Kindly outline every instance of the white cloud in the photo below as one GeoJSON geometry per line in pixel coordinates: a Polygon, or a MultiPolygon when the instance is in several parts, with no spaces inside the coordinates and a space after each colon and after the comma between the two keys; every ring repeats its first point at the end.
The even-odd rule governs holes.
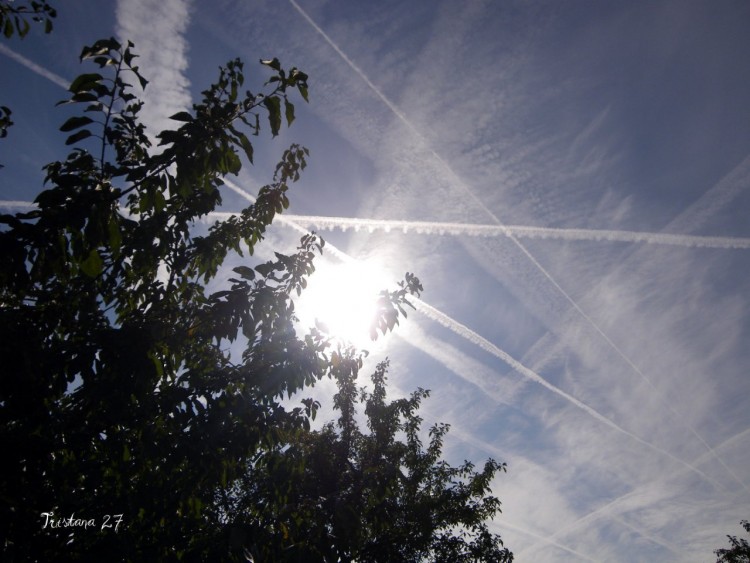
{"type": "Polygon", "coordinates": [[[163,130],[175,128],[175,123],[168,119],[173,114],[189,108],[191,103],[190,84],[186,74],[188,67],[188,44],[185,36],[190,20],[190,4],[188,0],[119,0],[117,4],[117,33],[122,42],[131,41],[135,44],[134,52],[139,56],[135,63],[149,82],[144,93],[140,97],[145,101],[141,116],[151,136],[163,130]]]}

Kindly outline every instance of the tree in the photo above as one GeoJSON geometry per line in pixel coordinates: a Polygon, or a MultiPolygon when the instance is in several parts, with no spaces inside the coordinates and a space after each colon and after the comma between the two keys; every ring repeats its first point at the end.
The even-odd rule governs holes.
{"type": "Polygon", "coordinates": [[[417,414],[421,402],[430,392],[419,388],[411,397],[388,402],[386,398],[387,361],[380,363],[372,376],[373,392],[355,387],[357,368],[353,364],[337,372],[338,391],[333,402],[340,415],[336,424],[328,423],[320,430],[293,434],[294,440],[264,454],[257,464],[237,483],[232,495],[216,504],[218,522],[227,513],[235,514],[235,537],[257,539],[247,548],[257,560],[265,561],[488,562],[511,562],[513,558],[498,536],[489,532],[486,522],[500,510],[500,500],[488,494],[493,476],[507,467],[490,459],[478,473],[469,461],[456,468],[441,459],[443,439],[449,427],[441,423],[429,429],[429,445],[424,449],[420,436],[422,420],[417,414]],[[361,431],[356,420],[356,403],[363,405],[369,433],[361,431]]]}
{"type": "MultiPolygon", "coordinates": [[[[192,111],[173,115],[180,128],[158,134],[161,151],[153,151],[137,116],[141,106],[127,80],[146,85],[131,49],[110,38],[84,49],[81,56],[102,70],[79,76],[70,86],[70,103],[83,105],[83,113],[69,118],[61,127],[73,149],[66,160],[46,166],[47,189],[36,198],[37,209],[26,214],[0,216],[0,245],[4,266],[0,275],[0,356],[5,370],[0,385],[0,431],[5,453],[1,519],[5,559],[48,560],[64,551],[71,559],[119,554],[126,560],[151,560],[202,556],[224,543],[221,529],[208,528],[202,515],[216,491],[236,479],[256,451],[275,445],[286,431],[305,426],[315,404],[288,410],[279,405],[282,395],[297,392],[330,371],[326,339],[315,331],[300,339],[295,335],[292,296],[302,288],[324,243],[313,236],[303,237],[297,253],[251,267],[238,266],[228,288],[210,294],[206,289],[229,252],[252,254],[275,215],[288,206],[287,189],[305,167],[308,150],[293,144],[278,163],[273,183],[261,189],[256,202],[238,216],[213,225],[205,236],[195,236],[192,225],[220,204],[221,176],[241,170],[240,152],[251,163],[254,151],[247,134],[258,135],[263,112],[275,137],[284,118],[291,125],[295,109],[288,96],[294,89],[307,98],[307,76],[299,70],[284,71],[276,59],[261,62],[271,71],[266,92],[241,94],[243,63],[231,60],[192,111]],[[109,529],[94,532],[70,526],[51,528],[60,518],[75,516],[111,526],[114,513],[128,519],[116,533],[109,529]],[[240,359],[232,358],[228,348],[239,337],[246,347],[240,359]]],[[[391,292],[396,305],[405,293],[391,292]]]]}
{"type": "MultiPolygon", "coordinates": [[[[750,544],[746,539],[728,535],[727,537],[730,543],[731,548],[718,549],[713,552],[718,556],[717,563],[750,563],[750,544]]],[[[747,533],[750,533],[750,522],[743,520],[741,525],[747,533]]]]}
{"type": "MultiPolygon", "coordinates": [[[[0,436],[4,457],[0,491],[0,548],[6,561],[88,560],[163,561],[215,561],[243,559],[246,549],[261,545],[256,558],[287,544],[291,523],[306,514],[307,504],[269,525],[269,512],[240,510],[247,480],[264,480],[276,459],[289,478],[265,488],[261,504],[279,512],[288,489],[304,499],[305,468],[324,440],[337,441],[332,429],[310,434],[310,422],[320,405],[308,397],[293,409],[282,402],[326,376],[341,382],[337,408],[351,414],[353,384],[364,358],[352,349],[334,349],[328,338],[315,328],[300,336],[295,329],[294,299],[304,288],[325,242],[313,235],[304,236],[294,254],[277,253],[267,263],[247,256],[227,281],[219,278],[228,257],[251,255],[262,246],[265,229],[289,204],[287,192],[305,168],[308,150],[294,144],[282,154],[271,183],[260,189],[255,204],[199,233],[195,225],[220,205],[222,178],[254,160],[250,136],[258,136],[265,121],[273,137],[296,117],[292,93],[307,99],[308,76],[297,69],[285,70],[277,59],[260,61],[269,74],[260,93],[245,90],[242,61],[230,61],[191,111],[174,114],[175,129],[158,133],[159,147],[153,147],[138,116],[142,106],[130,82],[146,87],[132,47],[108,38],[83,49],[81,59],[99,67],[74,79],[67,104],[82,110],[61,125],[71,151],[65,160],[47,164],[45,186],[31,212],[0,216],[0,363],[0,436]]],[[[377,493],[410,521],[445,510],[429,542],[420,535],[419,549],[459,556],[481,540],[489,549],[496,545],[480,522],[498,508],[496,499],[481,500],[498,465],[493,462],[476,476],[468,466],[454,470],[436,461],[443,432],[438,429],[426,453],[418,449],[414,431],[405,449],[379,429],[370,441],[352,428],[342,433],[352,444],[346,455],[361,456],[359,474],[344,470],[336,482],[388,474],[379,461],[390,460],[435,481],[435,498],[415,480],[395,481],[377,493]],[[468,544],[448,528],[467,524],[478,539],[468,544]],[[452,479],[466,479],[466,485],[448,484],[452,479]]],[[[365,497],[344,498],[357,511],[367,499],[367,519],[335,552],[367,554],[396,533],[372,505],[375,489],[369,488],[365,497]]],[[[383,333],[393,328],[409,297],[422,291],[419,280],[409,273],[397,289],[382,292],[374,327],[383,333]]],[[[340,517],[335,512],[321,516],[319,526],[294,531],[309,554],[325,547],[326,523],[340,517]]],[[[412,424],[422,391],[409,404],[374,419],[386,425],[412,424]]]]}

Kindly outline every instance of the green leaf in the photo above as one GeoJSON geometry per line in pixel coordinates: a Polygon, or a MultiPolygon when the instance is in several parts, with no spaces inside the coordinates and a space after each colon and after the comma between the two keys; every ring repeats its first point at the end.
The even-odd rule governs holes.
{"type": "Polygon", "coordinates": [[[68,137],[65,143],[66,145],[70,145],[89,137],[93,134],[89,130],[83,129],[72,135],[68,137]]]}
{"type": "Polygon", "coordinates": [[[309,103],[308,94],[308,89],[306,85],[299,84],[298,86],[298,90],[302,96],[305,101],[309,103]]]}
{"type": "Polygon", "coordinates": [[[92,249],[87,258],[81,264],[81,270],[88,276],[92,278],[98,277],[103,272],[103,263],[101,257],[96,249],[92,249]]]}
{"type": "Polygon", "coordinates": [[[73,116],[66,121],[60,128],[60,131],[66,132],[75,130],[85,125],[87,125],[94,122],[91,118],[84,116],[73,116]]]}
{"type": "Polygon", "coordinates": [[[252,145],[248,138],[244,133],[238,132],[237,136],[244,151],[248,159],[251,164],[253,163],[253,158],[254,150],[252,145]]]}
{"type": "Polygon", "coordinates": [[[107,225],[108,229],[109,243],[113,253],[118,254],[121,246],[122,238],[121,231],[120,233],[119,223],[115,217],[111,217],[107,225]]]}
{"type": "Polygon", "coordinates": [[[233,268],[233,271],[240,275],[243,279],[252,280],[255,278],[255,272],[253,269],[246,266],[240,266],[233,268]]]}
{"type": "Polygon", "coordinates": [[[264,277],[268,277],[275,269],[275,267],[273,263],[268,262],[268,263],[261,264],[255,267],[255,270],[264,277]]]}
{"type": "Polygon", "coordinates": [[[185,111],[182,111],[170,116],[171,121],[172,120],[184,122],[192,122],[193,120],[193,116],[189,113],[185,111]]]}
{"type": "Polygon", "coordinates": [[[95,85],[99,84],[103,77],[97,73],[86,73],[78,76],[71,84],[68,90],[73,93],[79,93],[91,89],[95,85]]]}
{"type": "Polygon", "coordinates": [[[273,137],[277,136],[281,125],[280,102],[277,97],[266,97],[263,102],[268,111],[269,122],[273,137]]]}
{"type": "Polygon", "coordinates": [[[83,48],[80,57],[82,61],[89,58],[101,55],[105,55],[112,51],[119,51],[121,47],[120,43],[114,38],[97,40],[93,45],[89,47],[87,46],[83,48]]]}
{"type": "Polygon", "coordinates": [[[287,121],[287,125],[290,127],[295,118],[295,114],[294,105],[286,99],[284,100],[285,108],[285,116],[287,121]]]}
{"type": "Polygon", "coordinates": [[[266,60],[260,59],[260,63],[273,69],[277,71],[281,70],[280,60],[279,62],[278,58],[274,58],[270,60],[266,60]]]}

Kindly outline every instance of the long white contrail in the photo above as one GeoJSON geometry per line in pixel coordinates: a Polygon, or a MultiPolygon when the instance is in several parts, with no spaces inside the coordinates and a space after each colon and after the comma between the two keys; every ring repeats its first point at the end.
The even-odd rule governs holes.
{"type": "Polygon", "coordinates": [[[724,489],[720,484],[699,469],[687,462],[629,432],[588,405],[557,387],[492,343],[466,326],[419,299],[411,299],[416,309],[432,320],[438,323],[499,359],[524,377],[539,384],[561,397],[607,426],[623,434],[654,451],[666,456],[698,474],[719,488],[724,489]]]}
{"type": "Polygon", "coordinates": [[[2,200],[0,203],[0,208],[11,210],[32,210],[36,208],[36,204],[32,202],[27,201],[9,200],[2,200]]]}
{"type": "MultiPolygon", "coordinates": [[[[616,242],[639,243],[697,248],[734,249],[745,250],[750,248],[750,238],[703,236],[631,231],[558,228],[512,225],[501,227],[496,225],[444,222],[370,219],[285,214],[284,219],[308,230],[319,231],[347,230],[375,232],[401,232],[405,234],[416,234],[481,237],[505,237],[509,233],[519,238],[546,239],[573,241],[616,242]]],[[[0,201],[0,206],[25,208],[33,207],[34,203],[19,201],[0,201]]],[[[212,218],[225,219],[238,213],[231,212],[212,212],[207,215],[212,218]]]]}
{"type": "Polygon", "coordinates": [[[0,52],[35,73],[63,88],[67,90],[70,84],[70,81],[44,68],[9,48],[0,42],[0,52]]]}
{"type": "MultiPolygon", "coordinates": [[[[623,428],[588,405],[552,384],[504,351],[464,325],[418,298],[409,298],[416,309],[427,317],[447,328],[456,334],[501,360],[521,375],[541,385],[569,402],[597,420],[614,430],[625,435],[652,450],[667,457],[693,471],[720,489],[724,488],[716,481],[696,467],[666,451],[642,439],[623,428]]],[[[230,180],[224,179],[227,186],[249,202],[254,202],[255,198],[245,190],[230,180]]],[[[327,243],[325,249],[338,259],[348,262],[355,261],[352,257],[338,249],[334,245],[327,243]]],[[[281,223],[288,225],[302,233],[309,234],[307,230],[298,225],[282,214],[277,216],[281,223]]]]}
{"type": "Polygon", "coordinates": [[[401,111],[369,79],[363,71],[356,65],[294,0],[288,0],[294,8],[371,89],[375,94],[415,136],[432,156],[444,167],[447,173],[478,207],[483,210],[514,244],[578,313],[633,371],[655,390],[660,401],[701,443],[720,463],[727,471],[746,491],[750,491],[747,486],[727,465],[687,420],[668,403],[662,399],[655,384],[609,337],[602,329],[559,284],[518,239],[463,181],[452,168],[430,145],[424,137],[401,111]]]}
{"type": "MultiPolygon", "coordinates": [[[[554,385],[498,347],[464,325],[421,300],[413,297],[411,300],[417,310],[432,320],[442,325],[461,337],[501,360],[521,375],[541,385],[561,397],[607,426],[623,434],[654,451],[666,456],[680,464],[695,472],[716,486],[722,488],[716,481],[694,466],[668,452],[646,441],[626,430],[591,407],[554,385]]],[[[249,202],[255,202],[255,198],[245,190],[226,178],[224,184],[249,202]]],[[[355,261],[352,257],[328,243],[325,250],[338,259],[347,262],[355,261]]],[[[308,230],[302,227],[289,217],[282,214],[277,216],[280,222],[289,226],[303,234],[309,234],[308,230]]],[[[35,207],[33,203],[20,201],[6,201],[0,203],[0,207],[13,208],[31,208],[35,207]]],[[[214,215],[223,215],[223,213],[215,213],[214,215]]]]}
{"type": "Polygon", "coordinates": [[[586,555],[569,547],[559,543],[549,536],[543,536],[530,531],[526,529],[510,523],[504,519],[496,518],[492,521],[497,526],[521,533],[540,541],[553,546],[570,553],[587,561],[598,563],[598,560],[593,559],[586,555]]]}
{"type": "Polygon", "coordinates": [[[285,215],[286,219],[312,230],[359,230],[386,232],[400,231],[406,234],[410,233],[436,235],[485,237],[514,236],[518,238],[549,239],[576,241],[595,241],[620,242],[725,249],[750,249],[750,238],[705,236],[617,230],[603,230],[509,225],[503,226],[488,224],[372,219],[300,215],[285,215]]]}
{"type": "MultiPolygon", "coordinates": [[[[669,453],[654,446],[623,429],[593,409],[557,388],[472,331],[450,318],[420,301],[415,300],[415,304],[422,304],[426,307],[423,311],[431,309],[454,324],[445,326],[503,360],[518,371],[518,367],[508,361],[504,356],[536,377],[532,379],[563,396],[569,397],[572,402],[602,422],[651,448],[692,469],[713,483],[717,483],[704,473],[669,453]],[[481,341],[485,342],[502,355],[498,355],[491,349],[485,348],[481,341]],[[480,339],[476,341],[466,337],[470,333],[480,339]],[[464,327],[468,333],[458,328],[464,327]]],[[[443,159],[435,151],[430,152],[442,163],[470,196],[493,220],[501,231],[516,244],[519,248],[572,305],[595,329],[626,362],[630,366],[653,387],[655,387],[651,381],[605,334],[598,326],[557,283],[516,238],[482,202],[463,183],[443,159]]],[[[422,140],[421,135],[387,98],[368,80],[362,71],[343,54],[324,33],[301,9],[294,1],[289,0],[295,7],[355,70],[394,112],[422,140]]],[[[712,449],[692,427],[688,425],[688,429],[696,436],[745,490],[749,489],[712,449]]],[[[68,83],[59,77],[59,81],[54,79],[55,75],[28,60],[24,59],[42,71],[38,73],[66,89],[68,83]]],[[[344,261],[352,261],[352,258],[329,244],[328,249],[331,254],[344,261]]],[[[231,182],[226,180],[227,186],[244,196],[250,201],[254,201],[251,195],[231,182]]],[[[281,221],[307,234],[307,230],[280,215],[281,221]]],[[[671,412],[681,418],[671,406],[667,405],[671,412]]],[[[13,204],[24,204],[27,202],[7,202],[13,204]]],[[[525,371],[519,371],[524,375],[529,376],[525,371]]]]}
{"type": "MultiPolygon", "coordinates": [[[[391,101],[371,82],[367,76],[338,46],[294,0],[289,0],[290,3],[296,10],[307,22],[347,64],[370,88],[375,94],[399,119],[416,136],[422,140],[424,140],[419,132],[391,101]]],[[[440,157],[432,150],[432,154],[439,159],[440,157]]]]}
{"type": "MultiPolygon", "coordinates": [[[[626,501],[640,494],[650,496],[649,492],[643,493],[638,490],[634,490],[611,500],[574,521],[556,530],[550,537],[552,539],[562,536],[585,524],[602,516],[609,516],[609,512],[626,501]]],[[[720,449],[729,445],[736,440],[744,439],[750,432],[750,428],[740,432],[729,438],[717,446],[716,449],[720,449]]],[[[678,472],[665,474],[661,477],[660,481],[664,483],[674,479],[682,473],[682,469],[678,472]]],[[[704,452],[696,461],[697,465],[704,462],[712,455],[708,452],[704,452]]],[[[521,553],[516,554],[521,560],[521,553]]],[[[650,483],[655,487],[657,483],[650,483]]]]}

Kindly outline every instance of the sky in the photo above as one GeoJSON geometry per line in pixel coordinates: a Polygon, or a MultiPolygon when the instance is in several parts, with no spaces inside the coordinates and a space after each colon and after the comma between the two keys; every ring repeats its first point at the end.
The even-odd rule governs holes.
{"type": "MultiPolygon", "coordinates": [[[[71,0],[60,6],[53,34],[0,42],[0,101],[13,110],[14,127],[0,145],[0,207],[15,208],[41,191],[43,164],[63,156],[65,108],[53,108],[71,79],[86,69],[76,59],[83,45],[111,35],[134,41],[147,79],[145,118],[151,133],[174,126],[165,117],[188,107],[216,77],[218,66],[238,56],[245,61],[248,81],[261,84],[265,75],[257,59],[275,57],[310,74],[310,103],[297,100],[297,121],[275,139],[262,135],[256,142],[257,163],[227,183],[222,212],[238,212],[271,177],[276,160],[292,141],[311,149],[309,166],[291,192],[288,215],[269,232],[267,251],[292,252],[304,231],[315,230],[329,243],[318,265],[323,287],[333,282],[323,272],[351,261],[370,268],[363,278],[398,280],[408,271],[419,275],[425,291],[395,333],[372,344],[367,370],[388,355],[392,397],[403,396],[420,386],[432,391],[421,412],[426,424],[450,422],[444,455],[454,465],[467,458],[480,466],[489,456],[509,465],[492,483],[503,509],[491,525],[521,562],[707,561],[750,514],[750,222],[750,33],[750,3],[739,1],[552,1],[174,0],[71,0]]],[[[325,383],[315,388],[329,417],[332,388],[325,383]]]]}

